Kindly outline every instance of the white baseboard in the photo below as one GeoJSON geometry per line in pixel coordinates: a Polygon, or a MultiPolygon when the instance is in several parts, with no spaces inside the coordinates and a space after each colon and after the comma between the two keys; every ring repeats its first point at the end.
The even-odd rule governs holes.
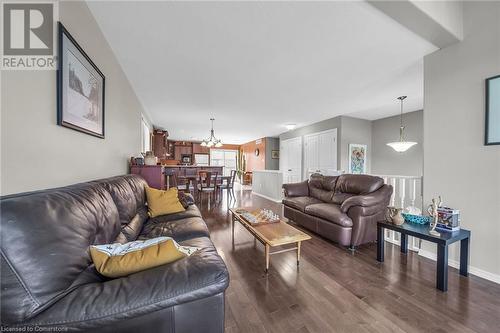
{"type": "MultiPolygon", "coordinates": [[[[469,273],[485,279],[496,283],[500,284],[500,275],[494,274],[475,267],[469,265],[469,273]]],[[[430,251],[426,251],[421,249],[418,252],[419,255],[432,260],[436,261],[437,257],[436,253],[430,251]]],[[[459,261],[450,259],[448,261],[448,265],[457,269],[459,269],[459,261]]]]}
{"type": "Polygon", "coordinates": [[[277,203],[281,203],[282,202],[281,198],[280,200],[275,199],[260,193],[253,191],[252,190],[252,194],[257,195],[264,198],[272,201],[277,203]]]}

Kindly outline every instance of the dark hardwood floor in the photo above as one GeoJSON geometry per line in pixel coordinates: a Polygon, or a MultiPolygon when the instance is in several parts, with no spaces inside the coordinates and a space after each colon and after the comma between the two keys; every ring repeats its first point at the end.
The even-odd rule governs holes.
{"type": "MultiPolygon", "coordinates": [[[[397,246],[386,244],[386,260],[383,264],[376,262],[376,245],[362,246],[353,254],[346,249],[307,231],[314,238],[303,243],[300,268],[296,267],[295,252],[289,252],[272,256],[269,273],[265,274],[263,246],[259,243],[254,247],[253,239],[246,229],[236,223],[234,250],[231,241],[231,219],[225,198],[220,203],[209,208],[206,199],[199,205],[211,232],[212,239],[228,267],[231,280],[226,296],[226,332],[431,332],[500,332],[500,285],[471,275],[467,278],[460,276],[455,268],[449,268],[449,291],[444,293],[435,289],[435,262],[419,256],[411,251],[407,256],[401,255],[397,246]]],[[[258,205],[281,212],[281,205],[254,195],[249,191],[235,191],[237,200],[229,207],[258,205]]]]}

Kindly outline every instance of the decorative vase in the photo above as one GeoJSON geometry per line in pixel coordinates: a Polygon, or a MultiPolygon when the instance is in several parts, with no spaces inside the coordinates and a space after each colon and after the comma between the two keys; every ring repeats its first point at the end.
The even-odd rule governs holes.
{"type": "Polygon", "coordinates": [[[147,151],[145,155],[144,160],[145,165],[152,166],[157,165],[157,157],[153,155],[153,152],[151,151],[147,151]]]}
{"type": "Polygon", "coordinates": [[[402,209],[401,208],[391,207],[387,207],[386,219],[387,221],[396,225],[401,225],[404,223],[404,219],[401,213],[402,213],[402,209]]]}

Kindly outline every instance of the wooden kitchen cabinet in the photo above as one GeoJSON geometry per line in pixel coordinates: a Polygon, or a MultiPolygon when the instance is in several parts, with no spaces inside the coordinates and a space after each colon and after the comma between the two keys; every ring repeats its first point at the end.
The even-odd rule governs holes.
{"type": "Polygon", "coordinates": [[[202,146],[201,145],[200,143],[193,143],[193,154],[209,154],[210,152],[210,148],[202,146]]]}
{"type": "Polygon", "coordinates": [[[154,130],[153,135],[153,154],[160,159],[164,159],[167,158],[168,149],[167,140],[168,136],[168,132],[166,131],[158,130],[154,130]]]}
{"type": "Polygon", "coordinates": [[[175,159],[179,160],[182,156],[183,155],[192,155],[193,153],[193,148],[191,142],[176,142],[174,146],[174,155],[175,159]]]}

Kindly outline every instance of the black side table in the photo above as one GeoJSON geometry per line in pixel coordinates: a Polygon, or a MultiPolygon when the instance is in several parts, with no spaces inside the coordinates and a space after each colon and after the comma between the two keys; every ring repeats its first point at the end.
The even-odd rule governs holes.
{"type": "Polygon", "coordinates": [[[408,235],[432,242],[437,244],[437,265],[436,288],[442,291],[447,291],[448,281],[448,245],[460,240],[460,267],[459,271],[461,275],[468,276],[469,249],[470,237],[470,231],[463,229],[452,232],[440,232],[440,236],[436,236],[429,234],[429,225],[421,225],[405,223],[399,226],[382,221],[377,223],[377,259],[380,263],[384,261],[384,229],[389,229],[401,233],[401,241],[400,245],[402,253],[406,254],[408,250],[408,235]]]}

